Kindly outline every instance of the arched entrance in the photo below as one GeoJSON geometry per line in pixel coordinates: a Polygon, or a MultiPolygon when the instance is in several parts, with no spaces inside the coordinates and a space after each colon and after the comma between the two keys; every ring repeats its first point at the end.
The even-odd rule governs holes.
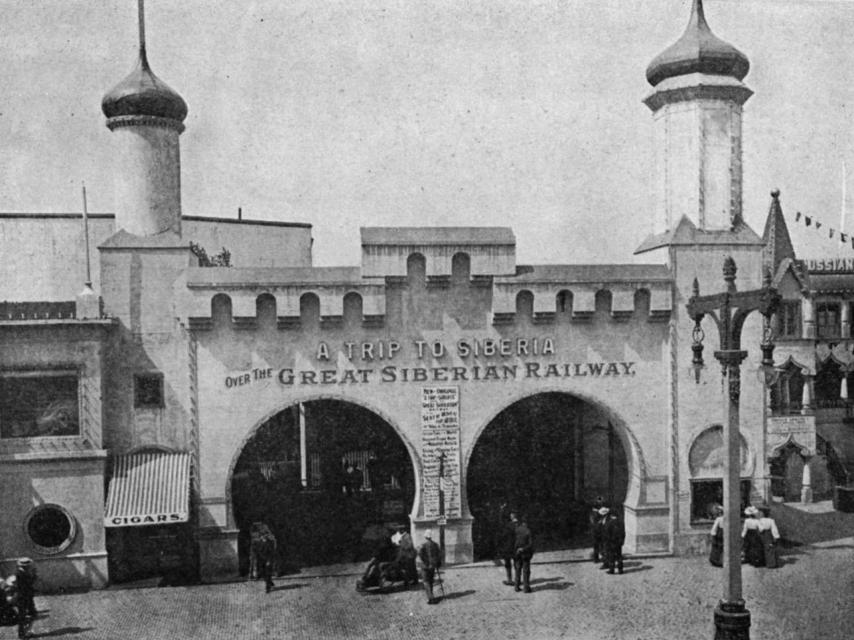
{"type": "Polygon", "coordinates": [[[469,509],[474,519],[472,534],[475,559],[493,558],[502,505],[524,511],[534,534],[537,549],[542,551],[590,545],[588,515],[594,502],[601,497],[606,504],[618,510],[626,499],[629,477],[627,456],[613,422],[606,413],[591,403],[566,393],[548,392],[527,397],[512,404],[496,416],[482,432],[471,454],[467,472],[467,494],[469,509]]]}
{"type": "Polygon", "coordinates": [[[235,464],[231,480],[231,492],[234,521],[239,531],[238,545],[240,573],[245,575],[249,569],[249,528],[253,522],[262,521],[268,524],[279,541],[281,570],[286,571],[289,567],[360,561],[368,558],[377,538],[388,524],[406,523],[413,504],[415,489],[413,465],[405,444],[390,424],[376,413],[350,402],[324,399],[307,402],[288,407],[261,424],[246,443],[235,464]]]}
{"type": "Polygon", "coordinates": [[[812,501],[832,500],[834,486],[839,485],[845,486],[848,481],[848,476],[833,446],[820,436],[816,436],[816,455],[809,455],[809,451],[790,439],[776,451],[774,456],[769,460],[772,496],[777,499],[786,502],[800,502],[806,498],[812,501]],[[805,478],[807,479],[809,490],[805,496],[803,491],[805,478]],[[805,467],[809,467],[807,475],[803,472],[805,467]]]}

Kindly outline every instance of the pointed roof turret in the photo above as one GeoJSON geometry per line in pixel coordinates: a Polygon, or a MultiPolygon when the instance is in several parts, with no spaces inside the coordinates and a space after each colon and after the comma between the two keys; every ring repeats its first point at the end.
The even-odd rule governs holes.
{"type": "Polygon", "coordinates": [[[181,96],[155,75],[150,68],[146,54],[143,0],[138,1],[139,22],[139,58],[137,66],[129,75],[105,95],[102,101],[102,112],[109,118],[125,116],[147,116],[171,119],[181,123],[185,118],[188,111],[187,105],[181,96]]]}
{"type": "Polygon", "coordinates": [[[763,236],[763,241],[765,245],[763,249],[763,264],[775,275],[781,263],[786,259],[795,260],[795,252],[779,200],[780,191],[776,189],[771,194],[772,199],[765,225],[763,236]]]}
{"type": "Polygon", "coordinates": [[[652,61],[646,71],[647,80],[653,87],[668,78],[694,73],[700,73],[733,77],[740,81],[746,76],[749,70],[749,60],[742,52],[713,34],[705,19],[702,0],[694,0],[688,25],[680,38],[652,61]]]}

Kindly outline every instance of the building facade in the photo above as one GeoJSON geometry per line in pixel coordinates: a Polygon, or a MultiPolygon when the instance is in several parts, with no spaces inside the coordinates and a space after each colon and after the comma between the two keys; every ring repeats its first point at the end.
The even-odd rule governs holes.
{"type": "MultiPolygon", "coordinates": [[[[659,172],[655,235],[637,240],[646,264],[518,265],[514,231],[501,227],[361,228],[361,264],[341,267],[312,266],[310,226],[182,216],[179,147],[188,105],[149,69],[143,40],[138,68],[104,97],[102,107],[116,147],[116,215],[1,215],[3,254],[13,257],[0,284],[0,507],[11,525],[0,531],[0,557],[7,568],[20,555],[34,556],[47,587],[96,586],[146,575],[181,581],[247,572],[249,525],[263,519],[280,535],[283,563],[310,564],[360,558],[377,527],[405,522],[418,540],[425,529],[439,529],[448,562],[463,562],[494,553],[492,532],[504,505],[525,511],[543,548],[557,548],[584,537],[590,505],[601,496],[625,516],[627,551],[689,553],[704,548],[711,506],[721,500],[723,396],[715,367],[698,377],[687,369],[696,327],[684,308],[696,285],[702,294],[720,291],[724,257],[736,260],[738,289],[759,288],[767,271],[786,301],[774,320],[778,373],[769,390],[754,375],[742,375],[742,476],[744,501],[822,499],[854,469],[854,439],[848,436],[847,380],[851,357],[851,279],[796,259],[775,191],[762,237],[744,223],[741,207],[741,113],[749,97],[747,57],[712,33],[696,0],[685,33],[647,69],[659,172]],[[198,248],[228,253],[218,266],[201,266],[198,248]],[[83,246],[97,247],[97,265],[87,274],[83,246]]],[[[757,368],[765,329],[758,314],[744,325],[745,371],[757,368]]],[[[714,321],[709,317],[701,326],[713,351],[714,321]]]]}

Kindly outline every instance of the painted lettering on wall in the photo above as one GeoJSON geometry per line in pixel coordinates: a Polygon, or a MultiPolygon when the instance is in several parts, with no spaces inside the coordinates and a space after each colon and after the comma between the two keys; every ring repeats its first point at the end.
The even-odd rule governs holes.
{"type": "Polygon", "coordinates": [[[548,363],[528,361],[516,364],[504,364],[416,367],[405,367],[386,365],[378,368],[328,369],[307,369],[281,368],[272,375],[272,369],[264,369],[264,376],[256,376],[256,370],[225,377],[225,386],[230,389],[249,385],[258,380],[267,380],[273,377],[283,386],[310,385],[346,385],[376,383],[401,383],[496,382],[527,379],[550,380],[565,378],[611,378],[632,377],[636,375],[635,362],[598,362],[548,363]]]}
{"type": "MultiPolygon", "coordinates": [[[[555,355],[555,341],[553,337],[531,338],[485,338],[481,339],[469,338],[460,339],[451,344],[440,340],[415,340],[411,342],[409,355],[421,360],[431,357],[437,359],[455,355],[461,359],[502,357],[542,356],[555,355]]],[[[348,360],[374,361],[391,360],[404,350],[399,340],[380,340],[368,342],[344,342],[338,350],[324,342],[319,342],[314,354],[319,362],[337,359],[337,353],[343,353],[348,360]]]]}
{"type": "Polygon", "coordinates": [[[133,526],[137,526],[180,523],[188,520],[187,514],[174,512],[172,513],[165,513],[125,516],[118,516],[105,518],[104,524],[108,527],[133,526]]]}
{"type": "Polygon", "coordinates": [[[816,272],[835,273],[849,273],[854,272],[854,258],[833,258],[829,257],[822,259],[807,259],[806,261],[809,272],[816,273],[816,272]]]}

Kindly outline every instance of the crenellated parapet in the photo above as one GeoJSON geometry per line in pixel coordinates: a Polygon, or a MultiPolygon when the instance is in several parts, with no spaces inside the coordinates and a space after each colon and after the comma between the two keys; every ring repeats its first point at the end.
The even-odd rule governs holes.
{"type": "Polygon", "coordinates": [[[519,268],[516,276],[465,278],[462,285],[452,282],[459,274],[442,278],[441,284],[423,275],[392,276],[365,278],[357,267],[329,268],[276,268],[254,269],[224,268],[190,268],[184,281],[188,295],[179,295],[179,316],[194,330],[210,330],[219,321],[228,322],[233,329],[256,329],[264,316],[279,329],[317,328],[326,329],[340,327],[346,322],[368,328],[385,326],[387,299],[401,289],[410,290],[410,295],[417,295],[418,281],[427,293],[433,289],[433,304],[439,304],[447,294],[449,303],[458,294],[451,290],[445,295],[435,290],[459,286],[492,287],[492,324],[515,324],[523,316],[530,316],[534,323],[551,323],[564,316],[575,322],[591,322],[598,311],[604,313],[613,321],[626,321],[633,318],[654,321],[669,320],[672,304],[672,279],[669,269],[660,265],[548,265],[519,268]]]}
{"type": "Polygon", "coordinates": [[[267,314],[275,318],[278,329],[301,327],[301,317],[307,307],[315,311],[320,327],[337,326],[343,322],[346,307],[351,307],[365,326],[381,326],[385,313],[385,283],[361,280],[359,268],[340,268],[283,268],[249,269],[225,268],[193,268],[188,271],[185,284],[189,295],[181,303],[180,317],[193,329],[204,330],[212,328],[215,317],[219,314],[229,315],[234,329],[252,329],[257,327],[260,317],[267,314]]]}
{"type": "Polygon", "coordinates": [[[576,321],[590,321],[598,309],[605,309],[614,320],[627,320],[637,313],[641,298],[648,298],[647,321],[668,320],[672,306],[672,276],[666,267],[658,265],[543,265],[532,267],[519,267],[519,274],[513,277],[495,278],[493,285],[493,324],[512,324],[520,312],[524,312],[525,305],[530,305],[534,322],[542,323],[554,321],[558,315],[565,315],[576,321]]]}

